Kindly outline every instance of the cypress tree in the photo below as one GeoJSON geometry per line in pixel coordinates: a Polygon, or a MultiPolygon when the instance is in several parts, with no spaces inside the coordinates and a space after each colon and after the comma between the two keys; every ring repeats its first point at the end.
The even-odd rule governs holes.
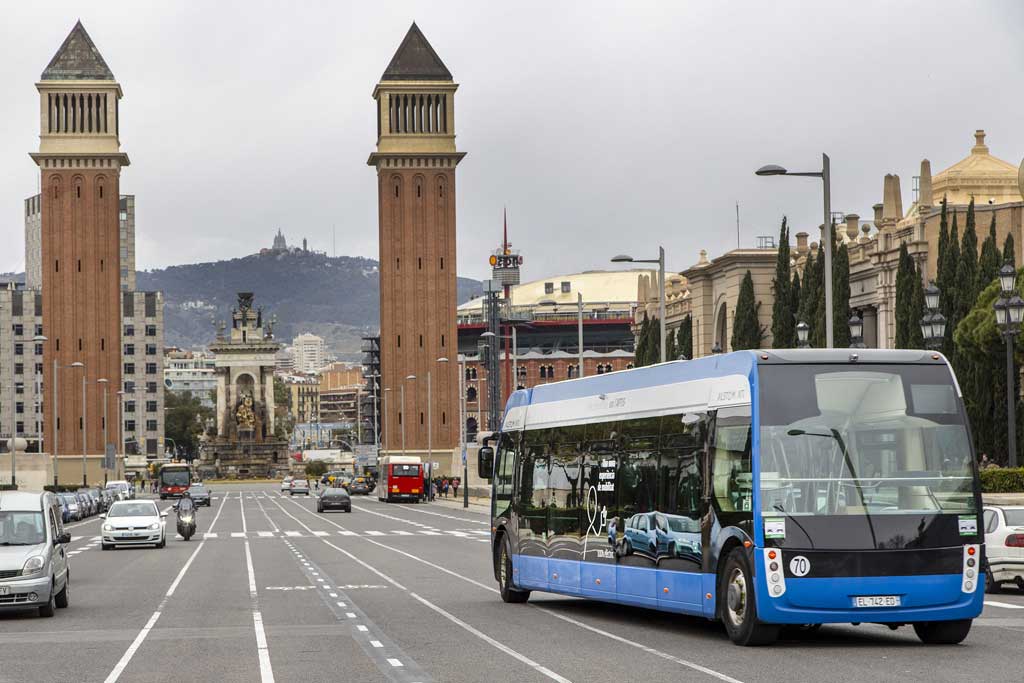
{"type": "Polygon", "coordinates": [[[688,359],[693,359],[692,317],[688,313],[684,318],[678,332],[678,348],[681,355],[688,359]]]}
{"type": "Polygon", "coordinates": [[[659,363],[661,358],[660,329],[659,318],[652,317],[649,326],[647,347],[648,353],[646,365],[651,365],[659,363]]]}
{"type": "Polygon", "coordinates": [[[801,281],[798,273],[794,269],[790,291],[790,313],[794,320],[794,341],[796,341],[795,326],[798,321],[800,312],[801,296],[801,281]]]}
{"type": "Polygon", "coordinates": [[[913,263],[907,250],[906,243],[902,242],[900,247],[896,280],[895,318],[896,328],[895,343],[897,349],[916,348],[910,345],[911,326],[919,327],[918,322],[912,319],[913,297],[914,292],[912,279],[916,274],[913,263]]]}
{"type": "Polygon", "coordinates": [[[1012,232],[1008,234],[1003,246],[1002,255],[1002,259],[1004,263],[1010,263],[1016,267],[1014,238],[1013,238],[1012,232]]]}
{"type": "Polygon", "coordinates": [[[807,256],[807,260],[805,264],[803,281],[801,291],[801,297],[797,322],[804,322],[811,328],[814,323],[815,309],[817,302],[817,275],[818,261],[823,259],[815,259],[814,252],[810,251],[807,256]]]}
{"type": "Polygon", "coordinates": [[[645,311],[636,343],[634,363],[636,367],[642,367],[648,364],[647,359],[649,352],[647,346],[649,338],[649,334],[650,322],[647,314],[645,311]]]}
{"type": "Polygon", "coordinates": [[[940,279],[944,284],[940,286],[940,310],[947,320],[945,335],[941,350],[953,362],[955,349],[952,339],[953,332],[959,320],[956,314],[958,307],[958,297],[955,291],[958,286],[956,279],[956,274],[960,257],[960,241],[958,229],[958,214],[954,210],[951,230],[939,273],[940,279]]]}
{"type": "Polygon", "coordinates": [[[833,261],[833,324],[834,346],[838,348],[849,347],[851,341],[849,325],[851,314],[849,303],[850,298],[849,263],[849,254],[847,245],[843,244],[834,250],[835,257],[833,261]]]}
{"type": "Polygon", "coordinates": [[[947,202],[945,195],[941,203],[940,224],[940,228],[938,240],[938,247],[936,265],[936,270],[937,274],[935,279],[936,283],[940,290],[944,288],[946,284],[942,278],[942,266],[945,258],[949,240],[947,202]]]}
{"type": "Polygon", "coordinates": [[[751,272],[747,270],[741,283],[734,314],[733,331],[730,343],[733,350],[752,349],[759,348],[764,332],[758,321],[758,312],[759,304],[755,303],[753,282],[751,272]]]}
{"type": "MultiPolygon", "coordinates": [[[[676,332],[673,330],[666,330],[666,361],[678,360],[677,337],[676,332]]],[[[659,333],[659,339],[660,337],[660,331],[659,333]]]]}
{"type": "Polygon", "coordinates": [[[784,217],[781,224],[775,274],[772,285],[774,296],[771,325],[774,348],[791,348],[795,346],[795,324],[790,307],[791,303],[790,288],[791,284],[790,273],[790,258],[789,235],[786,218],[784,217]]]}
{"type": "Polygon", "coordinates": [[[975,293],[978,294],[982,291],[998,276],[998,272],[1001,266],[1001,259],[996,236],[996,215],[993,211],[988,235],[982,245],[978,268],[978,280],[975,287],[975,293]]]}
{"type": "Polygon", "coordinates": [[[968,207],[965,226],[958,260],[956,266],[955,285],[949,293],[955,296],[955,325],[969,313],[977,298],[978,264],[977,238],[975,224],[975,205],[972,197],[968,207]]]}
{"type": "MultiPolygon", "coordinates": [[[[923,282],[919,271],[914,265],[912,259],[907,255],[910,272],[910,288],[911,293],[907,324],[908,328],[907,346],[899,348],[924,349],[925,343],[920,323],[926,311],[923,282]]],[[[897,311],[900,309],[897,304],[897,311]]]]}

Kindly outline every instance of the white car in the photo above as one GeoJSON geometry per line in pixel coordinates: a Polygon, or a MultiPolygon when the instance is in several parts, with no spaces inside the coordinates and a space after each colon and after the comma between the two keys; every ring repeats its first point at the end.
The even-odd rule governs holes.
{"type": "Polygon", "coordinates": [[[986,554],[986,592],[991,593],[999,592],[1001,583],[1014,582],[1020,590],[1024,590],[1024,506],[985,506],[984,515],[986,554]]]}
{"type": "Polygon", "coordinates": [[[289,491],[291,487],[291,484],[294,478],[294,477],[290,476],[286,476],[283,480],[281,484],[281,491],[289,491]]]}
{"type": "Polygon", "coordinates": [[[290,486],[289,495],[295,495],[299,493],[309,496],[310,492],[310,489],[308,480],[302,479],[293,479],[290,486]]]}
{"type": "Polygon", "coordinates": [[[166,543],[164,520],[166,513],[161,512],[153,500],[123,500],[113,503],[105,515],[100,516],[103,520],[101,535],[101,548],[108,551],[116,546],[151,545],[162,549],[166,543]]]}

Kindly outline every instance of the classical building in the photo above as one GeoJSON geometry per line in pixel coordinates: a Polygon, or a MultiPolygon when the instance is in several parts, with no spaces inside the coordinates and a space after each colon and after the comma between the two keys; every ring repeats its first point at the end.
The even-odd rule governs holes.
{"type": "MultiPolygon", "coordinates": [[[[515,330],[515,349],[509,341],[510,354],[506,355],[503,344],[500,353],[502,398],[511,392],[504,379],[506,375],[515,377],[512,390],[576,377],[579,373],[579,316],[578,295],[583,295],[583,332],[584,372],[586,376],[632,367],[634,356],[633,322],[637,307],[637,293],[649,270],[625,270],[621,271],[592,271],[547,277],[513,286],[510,292],[511,305],[503,308],[503,316],[518,321],[506,329],[515,330]],[[505,371],[506,357],[515,370],[505,371]]],[[[471,436],[481,429],[491,429],[487,422],[487,387],[490,379],[479,355],[478,346],[487,327],[483,310],[483,298],[476,298],[458,306],[459,358],[466,366],[464,379],[467,431],[471,436]]]]}
{"type": "Polygon", "coordinates": [[[326,346],[323,338],[313,334],[306,333],[296,336],[293,340],[292,346],[294,363],[293,370],[299,373],[317,373],[326,363],[326,346]]]}
{"type": "Polygon", "coordinates": [[[264,325],[262,309],[253,308],[253,294],[249,292],[238,293],[237,308],[232,310],[230,335],[225,335],[223,325],[209,350],[215,355],[215,371],[217,379],[216,437],[207,440],[202,447],[200,471],[205,476],[225,476],[234,478],[261,477],[273,475],[288,468],[287,443],[275,436],[275,410],[274,375],[275,355],[281,346],[273,340],[271,325],[264,325]]]}
{"type": "MultiPolygon", "coordinates": [[[[36,83],[40,98],[40,150],[31,155],[41,172],[41,281],[43,298],[44,368],[67,368],[76,362],[85,366],[64,370],[59,380],[75,387],[86,379],[86,405],[102,406],[102,377],[110,387],[121,387],[121,353],[119,205],[120,171],[130,163],[119,142],[119,106],[122,90],[80,21],[72,30],[36,83]]],[[[89,472],[82,476],[94,482],[103,480],[101,465],[105,448],[102,410],[90,410],[83,421],[81,396],[75,391],[60,391],[57,398],[52,381],[45,386],[47,407],[57,400],[57,420],[46,422],[46,440],[60,456],[82,457],[82,435],[84,430],[89,472]]],[[[107,430],[107,446],[116,443],[117,429],[107,430]]]]}
{"type": "Polygon", "coordinates": [[[320,380],[314,376],[290,375],[283,378],[284,383],[288,393],[288,412],[296,423],[311,423],[319,420],[320,410],[320,380]]]}
{"type": "Polygon", "coordinates": [[[457,346],[456,309],[456,230],[455,169],[464,155],[455,146],[455,93],[458,84],[416,25],[412,25],[373,91],[377,115],[377,148],[367,161],[378,173],[380,276],[380,346],[383,389],[397,397],[404,385],[404,415],[400,400],[387,401],[385,422],[395,428],[388,430],[383,449],[393,451],[400,449],[403,432],[407,451],[426,452],[429,433],[433,449],[451,451],[458,442],[458,376],[456,363],[439,364],[436,359],[455,355],[457,346]],[[431,379],[428,397],[428,372],[431,379]]]}
{"type": "MultiPolygon", "coordinates": [[[[1022,216],[1024,204],[1018,183],[1018,166],[991,155],[983,129],[974,132],[974,143],[966,157],[933,175],[929,159],[921,160],[919,174],[913,178],[913,199],[905,211],[900,176],[886,173],[882,185],[882,201],[871,207],[872,221],[862,220],[857,213],[846,213],[836,226],[837,239],[848,248],[850,264],[850,310],[863,318],[864,343],[871,348],[893,348],[895,344],[895,286],[900,246],[906,244],[926,283],[935,279],[942,200],[946,199],[949,226],[956,217],[962,239],[969,202],[974,199],[979,251],[993,221],[1000,249],[1010,233],[1018,246],[1022,243],[1022,216]]],[[[755,283],[755,299],[760,302],[759,321],[767,329],[763,347],[771,346],[772,283],[776,249],[735,249],[709,262],[703,251],[699,263],[681,273],[686,279],[688,310],[693,315],[695,356],[708,355],[716,345],[728,352],[738,286],[745,272],[750,269],[755,283]]],[[[791,266],[801,274],[810,254],[820,257],[818,241],[809,241],[808,232],[798,232],[791,253],[791,266]]],[[[815,232],[820,238],[822,226],[815,232]]]]}

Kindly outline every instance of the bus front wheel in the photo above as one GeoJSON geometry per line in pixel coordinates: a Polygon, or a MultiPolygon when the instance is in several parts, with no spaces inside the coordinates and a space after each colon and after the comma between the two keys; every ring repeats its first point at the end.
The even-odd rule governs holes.
{"type": "Polygon", "coordinates": [[[513,571],[513,567],[509,550],[510,544],[507,535],[503,535],[499,550],[498,563],[498,573],[500,593],[502,600],[507,603],[525,603],[528,599],[530,595],[530,591],[526,591],[515,589],[512,582],[513,571]]]}
{"type": "Polygon", "coordinates": [[[753,572],[744,548],[736,547],[729,554],[724,565],[719,586],[719,608],[723,623],[730,638],[735,644],[746,646],[766,645],[774,642],[778,638],[779,626],[762,623],[757,618],[756,603],[753,572]]]}
{"type": "Polygon", "coordinates": [[[922,642],[928,644],[957,644],[963,641],[969,633],[972,623],[971,619],[934,622],[919,622],[913,624],[914,631],[922,642]]]}

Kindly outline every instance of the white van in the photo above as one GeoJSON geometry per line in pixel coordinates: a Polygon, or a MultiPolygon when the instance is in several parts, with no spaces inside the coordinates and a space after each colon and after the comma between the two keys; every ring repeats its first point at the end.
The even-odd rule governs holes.
{"type": "Polygon", "coordinates": [[[0,610],[37,608],[41,617],[53,617],[56,607],[68,607],[70,574],[66,548],[71,539],[70,534],[64,531],[60,504],[54,494],[47,492],[2,491],[0,495],[0,610]]]}

